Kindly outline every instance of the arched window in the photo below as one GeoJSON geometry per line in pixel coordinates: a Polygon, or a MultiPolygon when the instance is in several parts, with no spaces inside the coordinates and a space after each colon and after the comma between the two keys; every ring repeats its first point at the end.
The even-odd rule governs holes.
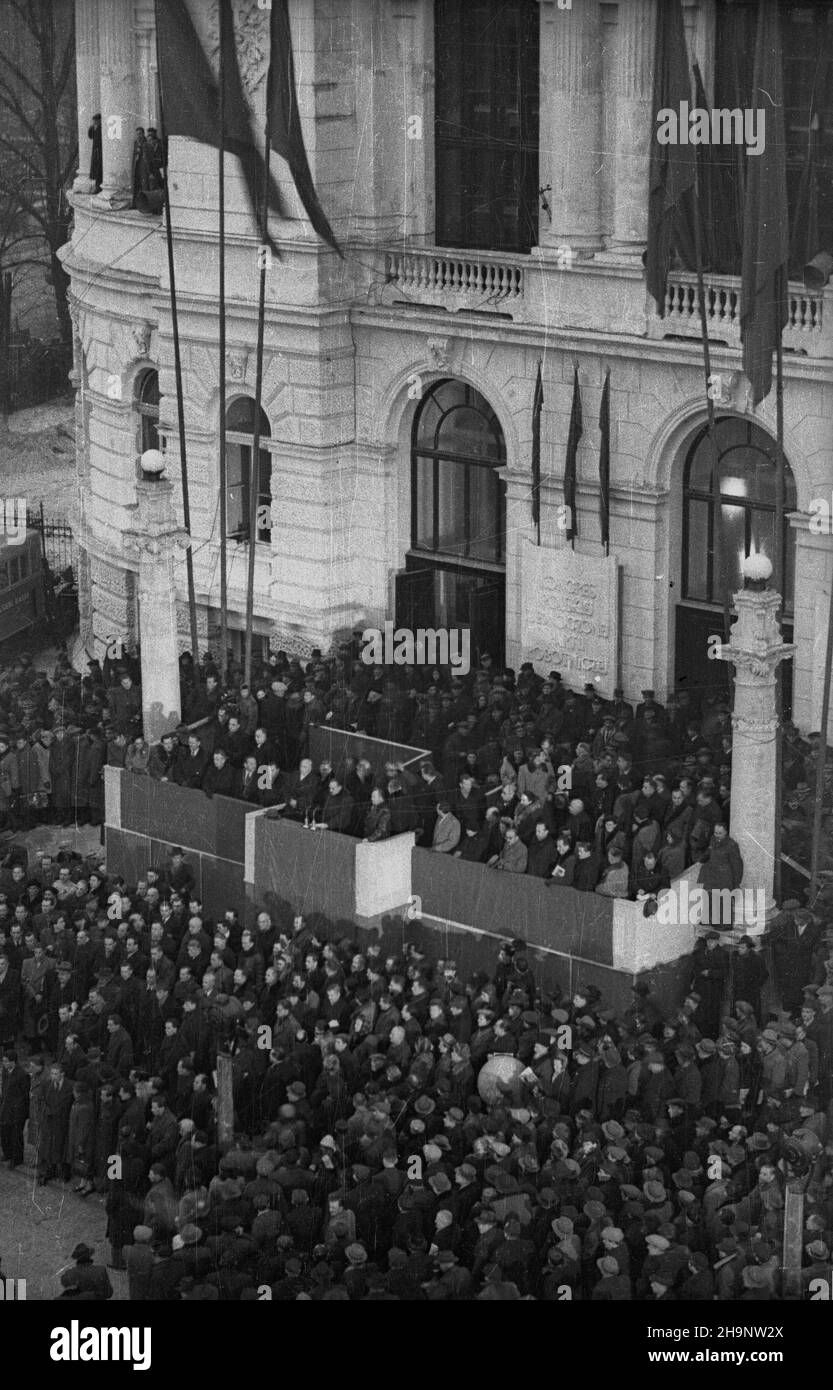
{"type": "MultiPolygon", "coordinates": [[[[226,408],[227,525],[228,538],[247,541],[250,537],[249,517],[252,470],[252,437],[254,433],[255,403],[250,397],[239,397],[226,408]]],[[[271,456],[268,448],[259,447],[257,475],[257,504],[259,517],[266,520],[266,525],[257,525],[257,541],[269,542],[271,538],[271,456]]],[[[268,440],[272,434],[266,413],[260,409],[260,441],[268,440]]]]}
{"type": "Polygon", "coordinates": [[[139,418],[138,436],[137,441],[140,457],[147,449],[160,449],[158,429],[160,410],[160,398],[158,372],[152,368],[142,372],[135,381],[134,408],[139,418]]]}
{"type": "MultiPolygon", "coordinates": [[[[731,416],[718,419],[715,428],[719,465],[722,530],[722,554],[718,554],[712,474],[713,451],[705,426],[694,438],[686,460],[684,482],[682,595],[684,600],[721,605],[727,588],[731,594],[742,587],[741,561],[754,549],[773,559],[777,475],[775,443],[759,426],[742,418],[731,416]]],[[[795,536],[786,519],[786,514],[797,509],[795,483],[789,467],[785,462],[784,531],[785,583],[784,614],[792,614],[794,599],[795,536]]]]}
{"type": "Polygon", "coordinates": [[[502,430],[494,412],[483,396],[461,380],[443,380],[432,387],[423,400],[414,421],[412,456],[412,550],[496,564],[504,563],[504,501],[501,481],[495,471],[505,463],[505,448],[502,430]]]}

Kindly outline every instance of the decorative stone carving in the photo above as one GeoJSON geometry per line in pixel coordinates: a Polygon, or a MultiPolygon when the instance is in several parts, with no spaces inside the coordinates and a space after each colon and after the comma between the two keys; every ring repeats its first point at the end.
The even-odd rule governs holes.
{"type": "Polygon", "coordinates": [[[427,341],[428,356],[433,366],[439,371],[449,371],[451,349],[454,341],[447,337],[443,338],[429,337],[427,341]]]}
{"type": "Polygon", "coordinates": [[[725,406],[733,405],[741,383],[742,374],[736,370],[731,372],[714,372],[710,378],[710,394],[716,405],[725,406]]]}
{"type": "Polygon", "coordinates": [[[151,535],[141,532],[127,531],[123,533],[123,543],[125,552],[129,555],[137,557],[147,556],[154,560],[176,555],[177,551],[188,549],[191,543],[190,535],[182,529],[168,532],[151,535]]]}
{"type": "Polygon", "coordinates": [[[153,326],[149,321],[137,321],[130,326],[129,335],[130,345],[134,349],[136,357],[143,358],[148,356],[153,326]]]}
{"type": "MultiPolygon", "coordinates": [[[[233,8],[235,39],[242,82],[247,95],[250,99],[265,80],[268,68],[269,50],[269,5],[258,4],[258,0],[237,0],[233,8]]],[[[218,69],[220,40],[218,8],[213,6],[207,28],[207,55],[215,73],[218,69]]]]}
{"type": "Polygon", "coordinates": [[[226,374],[228,379],[237,382],[243,382],[245,379],[248,360],[248,351],[244,349],[235,349],[226,351],[226,374]]]}

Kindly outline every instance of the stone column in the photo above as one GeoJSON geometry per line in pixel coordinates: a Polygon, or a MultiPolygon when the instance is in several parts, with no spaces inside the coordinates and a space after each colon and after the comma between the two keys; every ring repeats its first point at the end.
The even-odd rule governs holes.
{"type": "MultiPolygon", "coordinates": [[[[760,933],[774,911],[773,889],[776,855],[781,852],[776,840],[777,818],[774,791],[776,780],[776,742],[780,721],[776,701],[777,691],[776,670],[781,661],[791,658],[796,647],[783,643],[777,614],[782,604],[782,596],[766,586],[772,569],[765,557],[750,557],[745,562],[745,588],[733,595],[738,617],[731,630],[731,641],[720,646],[717,656],[735,665],[734,688],[730,835],[737,841],[744,862],[743,887],[755,894],[763,893],[763,921],[759,913],[753,933],[760,933]]],[[[751,933],[747,922],[743,929],[751,933]]]]}
{"type": "Polygon", "coordinates": [[[153,0],[135,0],[135,38],[137,59],[139,119],[136,123],[146,128],[159,126],[158,113],[158,95],[155,38],[155,16],[153,0]]]}
{"type": "Polygon", "coordinates": [[[142,702],[144,736],[149,743],[157,742],[163,733],[178,726],[181,716],[179,679],[175,558],[178,551],[187,549],[190,543],[189,535],[177,523],[173,511],[173,485],[161,475],[144,474],[136,485],[137,499],[134,529],[124,533],[124,549],[127,554],[138,559],[139,607],[139,638],[141,645],[142,702]]]}
{"type": "Polygon", "coordinates": [[[647,242],[647,229],[655,28],[656,0],[620,0],[618,11],[616,67],[616,128],[614,214],[614,227],[610,250],[618,257],[640,259],[647,242]]]}
{"type": "Polygon", "coordinates": [[[132,5],[125,4],[123,0],[98,0],[101,23],[100,32],[100,80],[102,124],[103,168],[102,187],[95,204],[110,209],[129,208],[132,204],[132,160],[135,130],[139,118],[132,5]]]}
{"type": "Polygon", "coordinates": [[[77,81],[77,109],[79,164],[73,187],[75,193],[89,194],[95,192],[95,186],[89,175],[92,150],[92,143],[88,135],[93,116],[100,110],[100,71],[98,18],[98,0],[75,0],[75,38],[77,81]]]}
{"type": "Polygon", "coordinates": [[[602,247],[601,229],[602,101],[602,50],[600,5],[597,0],[581,0],[570,9],[557,8],[555,0],[541,0],[540,87],[540,187],[552,186],[547,196],[552,215],[551,223],[542,205],[539,215],[539,245],[543,248],[569,247],[578,251],[596,251],[602,247]]]}

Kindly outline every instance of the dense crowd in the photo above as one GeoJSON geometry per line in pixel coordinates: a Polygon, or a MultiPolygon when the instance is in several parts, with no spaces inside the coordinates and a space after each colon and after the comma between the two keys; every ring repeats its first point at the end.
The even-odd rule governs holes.
{"type": "MultiPolygon", "coordinates": [[[[127,1270],[131,1298],[752,1300],[783,1296],[781,1258],[786,1180],[799,1175],[805,1188],[802,1283],[829,1275],[833,1219],[833,956],[825,913],[787,900],[763,951],[749,936],[729,949],[717,931],[702,932],[681,1001],[659,1000],[648,979],[635,984],[629,1006],[616,1008],[589,982],[570,996],[541,979],[522,939],[505,942],[492,969],[467,976],[413,943],[389,955],[375,941],[334,939],[323,921],[212,919],[197,896],[187,856],[177,849],[132,885],[62,845],[54,860],[11,840],[0,873],[0,1150],[12,1169],[32,1158],[40,1184],[71,1183],[82,1198],[105,1199],[111,1267],[127,1270]],[[221,1143],[217,1055],[231,1058],[234,1138],[221,1143]]],[[[8,836],[39,819],[100,819],[103,763],[246,799],[344,832],[379,838],[409,827],[437,850],[582,888],[649,896],[688,862],[736,866],[727,824],[731,754],[728,713],[720,700],[693,708],[684,694],[662,706],[646,691],[638,708],[563,688],[559,678],[491,671],[487,657],[466,681],[443,672],[369,669],[348,646],[334,658],[297,662],[276,654],[248,689],[239,672],[182,661],[183,728],[151,750],[140,739],[141,701],[135,657],[77,674],[62,660],[49,680],[22,660],[0,680],[0,762],[8,836]],[[326,723],[427,750],[416,763],[313,768],[308,756],[310,724],[326,723]],[[37,744],[47,753],[39,806],[21,777],[37,744]],[[83,741],[97,748],[95,777],[80,774],[83,741]]],[[[68,1298],[110,1297],[108,1272],[84,1243],[61,1278],[68,1298]]],[[[819,749],[789,730],[784,785],[800,801],[819,749]]]]}
{"type": "MultiPolygon", "coordinates": [[[[127,1269],[131,1299],[561,1299],[750,1300],[780,1296],[785,1181],[798,1174],[805,1184],[804,1285],[829,1267],[833,1220],[831,1089],[833,1055],[833,954],[822,921],[791,903],[772,934],[773,982],[755,942],[746,938],[732,960],[717,932],[705,932],[693,953],[688,991],[679,1007],[662,1007],[647,981],[635,984],[629,1006],[611,1009],[596,986],[580,986],[571,997],[541,985],[521,939],[503,944],[492,971],[461,978],[452,959],[432,959],[414,944],[387,956],[376,941],[330,940],[299,916],[281,930],[265,911],[247,928],[230,912],[212,922],[195,896],[188,859],[177,849],[133,887],[63,849],[57,860],[5,867],[0,942],[0,1040],[4,1044],[0,1144],[11,1168],[23,1163],[27,1138],[40,1183],[71,1182],[82,1196],[105,1195],[111,1266],[127,1269]],[[234,1139],[218,1143],[217,1053],[231,1057],[234,1139]]],[[[108,1298],[110,1277],[83,1244],[62,1279],[67,1297],[108,1298]]]]}
{"type": "MultiPolygon", "coordinates": [[[[141,737],[142,707],[138,659],[90,663],[83,678],[63,658],[50,681],[24,657],[0,679],[0,815],[12,831],[43,821],[101,824],[104,764],[216,794],[231,796],[311,824],[373,840],[414,829],[420,844],[463,859],[614,897],[651,898],[692,863],[699,863],[702,888],[735,890],[742,880],[743,860],[728,831],[731,784],[731,719],[725,699],[678,692],[661,705],[649,689],[635,708],[618,689],[608,701],[590,684],[580,693],[565,687],[557,671],[544,680],[527,662],[518,673],[494,669],[488,655],[464,678],[445,668],[368,666],[355,639],[326,659],[316,650],[306,663],[276,652],[257,672],[250,688],[233,665],[224,677],[209,657],[196,669],[187,652],[181,661],[183,724],[152,748],[141,737]],[[310,759],[310,730],[314,724],[355,731],[386,742],[425,750],[424,756],[374,767],[365,759],[347,758],[337,766],[310,759]]],[[[807,865],[818,735],[804,739],[787,724],[783,757],[784,852],[807,865]]],[[[820,867],[833,870],[833,783],[827,779],[820,867]]],[[[807,882],[798,875],[786,884],[798,896],[807,882]]]]}

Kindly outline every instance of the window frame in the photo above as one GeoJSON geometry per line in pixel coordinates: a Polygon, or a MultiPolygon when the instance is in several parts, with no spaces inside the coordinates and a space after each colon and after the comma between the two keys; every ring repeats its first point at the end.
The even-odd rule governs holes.
{"type": "MultiPolygon", "coordinates": [[[[244,519],[241,525],[234,530],[228,529],[228,539],[247,546],[250,541],[248,516],[249,512],[249,490],[251,475],[251,455],[254,433],[230,429],[226,426],[224,435],[226,452],[226,512],[228,517],[231,513],[230,503],[232,487],[242,491],[241,510],[244,519]],[[232,447],[240,452],[240,481],[232,485],[228,480],[232,447]]],[[[273,444],[271,437],[271,424],[265,411],[261,405],[261,431],[259,443],[258,510],[265,505],[269,510],[270,526],[258,529],[255,543],[270,545],[272,540],[272,498],[273,444]],[[268,491],[263,488],[263,468],[267,470],[268,491]]],[[[226,403],[226,422],[234,407],[242,401],[250,401],[254,419],[254,397],[239,393],[226,403]]]]}
{"type": "Polygon", "coordinates": [[[472,566],[504,573],[506,566],[506,509],[501,477],[495,477],[495,554],[489,559],[471,555],[471,515],[470,506],[472,469],[488,469],[493,473],[507,464],[505,438],[499,419],[487,399],[470,384],[458,378],[447,377],[434,382],[415,411],[411,436],[411,500],[410,555],[429,558],[447,565],[472,566]],[[442,428],[448,416],[458,409],[473,410],[482,417],[497,446],[497,458],[477,458],[469,454],[436,447],[442,428]],[[464,553],[460,554],[440,548],[440,467],[445,462],[463,466],[464,553]],[[420,423],[424,413],[441,388],[450,384],[463,388],[463,399],[441,410],[433,431],[433,448],[419,442],[420,423]],[[431,546],[419,541],[418,478],[420,461],[431,463],[431,546]]]}
{"type": "MultiPolygon", "coordinates": [[[[704,424],[696,433],[688,446],[683,469],[681,571],[681,602],[717,609],[722,607],[723,599],[715,596],[716,546],[715,503],[712,486],[708,489],[691,486],[690,479],[700,448],[709,448],[708,426],[704,424]],[[705,569],[700,571],[705,582],[701,587],[709,597],[690,592],[689,564],[691,549],[691,504],[707,504],[705,569]]],[[[775,444],[758,423],[738,416],[722,415],[715,420],[718,450],[718,469],[722,473],[724,460],[739,449],[754,450],[776,467],[775,444]],[[719,435],[721,425],[739,425],[746,428],[746,441],[742,443],[734,440],[721,450],[719,435]]],[[[782,618],[790,623],[794,617],[795,595],[794,571],[796,550],[794,532],[788,521],[788,513],[797,508],[795,478],[786,458],[784,464],[784,533],[782,540],[786,576],[792,571],[792,594],[784,593],[782,618]]],[[[774,519],[777,504],[752,497],[743,497],[720,490],[721,506],[743,508],[745,545],[749,554],[753,513],[765,513],[774,519]]],[[[709,482],[714,484],[709,466],[709,482]]]]}
{"type": "MultiPolygon", "coordinates": [[[[479,0],[493,11],[488,23],[494,25],[511,5],[517,10],[518,57],[516,90],[517,133],[509,143],[500,117],[510,108],[498,106],[503,90],[501,83],[485,84],[495,93],[487,110],[489,131],[466,129],[464,107],[456,112],[451,101],[444,107],[445,93],[468,90],[468,83],[459,81],[460,72],[473,60],[467,52],[467,23],[475,12],[468,0],[436,0],[434,24],[435,83],[433,140],[434,150],[435,245],[513,255],[528,255],[539,241],[540,84],[540,20],[538,0],[479,0]],[[501,160],[510,162],[506,186],[515,181],[514,234],[494,235],[503,218],[496,212],[491,213],[489,235],[475,235],[476,195],[486,193],[489,206],[506,203],[498,170],[501,160]],[[466,186],[471,204],[466,208],[464,189],[460,189],[459,235],[455,235],[449,200],[455,154],[463,166],[476,162],[483,181],[466,186]],[[458,45],[454,62],[448,57],[452,45],[458,45]]],[[[503,45],[495,44],[492,63],[499,63],[503,45]]]]}
{"type": "Polygon", "coordinates": [[[133,409],[138,418],[137,425],[137,445],[139,462],[146,449],[162,449],[159,428],[161,396],[159,389],[159,377],[158,368],[150,364],[138,372],[134,380],[133,409]],[[155,402],[148,402],[143,399],[143,394],[148,383],[155,378],[157,395],[159,399],[155,402]],[[146,435],[152,430],[155,437],[155,444],[150,437],[146,443],[146,435]]]}

